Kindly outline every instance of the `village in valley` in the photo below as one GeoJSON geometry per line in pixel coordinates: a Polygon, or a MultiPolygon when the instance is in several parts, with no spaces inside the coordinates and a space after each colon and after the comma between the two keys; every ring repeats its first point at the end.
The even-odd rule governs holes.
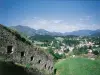
{"type": "MultiPolygon", "coordinates": [[[[91,37],[87,36],[89,37],[85,36],[74,36],[68,35],[70,36],[64,36],[66,37],[61,36],[63,37],[59,36],[55,37],[51,36],[48,38],[47,37],[44,41],[42,38],[40,39],[33,40],[35,41],[33,43],[38,46],[39,46],[44,49],[47,50],[51,50],[53,54],[57,55],[59,57],[57,57],[58,59],[68,57],[68,56],[73,57],[77,57],[78,55],[81,56],[89,58],[94,60],[99,54],[100,52],[100,46],[99,42],[100,44],[99,40],[100,42],[100,37],[91,37]]],[[[43,37],[45,37],[44,35],[43,37]]],[[[32,40],[32,37],[31,38],[32,40]]]]}
{"type": "Polygon", "coordinates": [[[0,75],[100,75],[100,0],[0,0],[0,75]]]}

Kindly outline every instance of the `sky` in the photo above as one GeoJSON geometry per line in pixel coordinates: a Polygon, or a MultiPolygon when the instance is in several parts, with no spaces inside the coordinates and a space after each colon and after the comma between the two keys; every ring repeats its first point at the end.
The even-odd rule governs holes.
{"type": "Polygon", "coordinates": [[[19,25],[28,26],[35,29],[44,29],[53,32],[60,32],[64,33],[65,32],[69,32],[77,30],[87,29],[92,30],[100,29],[100,1],[96,0],[0,0],[0,24],[2,24],[6,26],[14,26],[19,25]]]}

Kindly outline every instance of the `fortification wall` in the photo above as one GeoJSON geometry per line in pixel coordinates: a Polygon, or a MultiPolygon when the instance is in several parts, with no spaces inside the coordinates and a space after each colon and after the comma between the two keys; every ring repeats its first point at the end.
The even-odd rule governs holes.
{"type": "Polygon", "coordinates": [[[23,38],[18,37],[19,35],[18,36],[15,34],[14,34],[8,30],[4,27],[0,25],[0,54],[6,55],[5,56],[5,61],[12,61],[16,63],[22,64],[23,65],[27,65],[31,67],[36,68],[40,70],[45,70],[49,72],[47,73],[52,73],[53,71],[53,59],[51,55],[47,54],[41,50],[41,49],[34,46],[28,42],[23,38]]]}

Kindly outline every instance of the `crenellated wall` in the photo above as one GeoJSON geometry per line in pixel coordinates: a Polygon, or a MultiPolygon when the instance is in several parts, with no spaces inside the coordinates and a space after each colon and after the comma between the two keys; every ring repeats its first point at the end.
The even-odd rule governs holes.
{"type": "Polygon", "coordinates": [[[0,56],[1,54],[5,56],[5,61],[13,61],[13,62],[28,66],[39,69],[40,70],[45,70],[49,73],[52,73],[53,71],[53,57],[49,54],[45,52],[41,49],[32,45],[32,43],[31,43],[21,36],[17,32],[13,31],[2,25],[0,25],[0,56]]]}

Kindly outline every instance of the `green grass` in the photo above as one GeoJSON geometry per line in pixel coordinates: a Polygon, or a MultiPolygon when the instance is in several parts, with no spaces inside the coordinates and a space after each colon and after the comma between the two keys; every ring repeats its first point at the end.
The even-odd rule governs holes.
{"type": "Polygon", "coordinates": [[[62,60],[60,61],[55,64],[55,68],[57,69],[56,75],[100,75],[100,61],[92,60],[84,58],[68,58],[64,60],[62,60]]]}

